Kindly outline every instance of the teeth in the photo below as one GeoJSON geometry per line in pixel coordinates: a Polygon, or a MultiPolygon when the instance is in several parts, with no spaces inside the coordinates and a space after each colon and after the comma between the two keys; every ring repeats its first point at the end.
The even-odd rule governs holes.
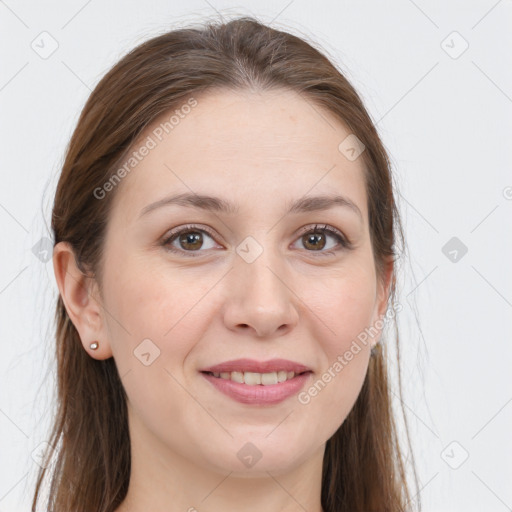
{"type": "Polygon", "coordinates": [[[273,385],[278,383],[278,381],[277,372],[271,372],[273,373],[269,373],[261,374],[261,384],[264,385],[273,385]]]}
{"type": "Polygon", "coordinates": [[[239,372],[235,371],[233,372],[213,372],[213,376],[220,378],[234,381],[240,383],[244,383],[248,385],[273,385],[294,378],[295,374],[293,371],[288,372],[282,371],[261,374],[256,372],[239,372]]]}
{"type": "Polygon", "coordinates": [[[284,382],[286,379],[287,381],[287,372],[285,371],[279,371],[277,374],[277,378],[279,383],[284,382]]]}
{"type": "MultiPolygon", "coordinates": [[[[229,372],[227,373],[231,375],[231,380],[232,380],[239,383],[244,383],[244,374],[241,372],[229,372]]],[[[227,377],[228,379],[229,381],[229,377],[227,377]]]]}
{"type": "Polygon", "coordinates": [[[244,383],[248,385],[257,385],[262,384],[262,374],[250,372],[244,372],[243,376],[244,380],[244,383]]]}

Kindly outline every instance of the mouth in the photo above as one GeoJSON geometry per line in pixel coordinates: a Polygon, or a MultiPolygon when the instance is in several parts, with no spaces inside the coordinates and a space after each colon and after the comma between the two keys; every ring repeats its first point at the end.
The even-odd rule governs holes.
{"type": "Polygon", "coordinates": [[[301,390],[311,379],[312,369],[298,362],[283,358],[261,361],[255,359],[241,358],[220,363],[199,370],[205,380],[216,390],[236,401],[248,405],[271,406],[290,398],[301,390]]]}

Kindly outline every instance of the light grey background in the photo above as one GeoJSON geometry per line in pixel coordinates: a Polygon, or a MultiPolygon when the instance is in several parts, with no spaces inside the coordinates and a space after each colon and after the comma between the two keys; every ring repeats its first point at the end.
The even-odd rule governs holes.
{"type": "Polygon", "coordinates": [[[51,259],[45,261],[44,237],[48,237],[53,194],[66,146],[86,98],[104,73],[128,50],[153,35],[219,12],[226,18],[248,13],[321,44],[360,92],[390,154],[396,176],[409,252],[402,271],[399,322],[404,361],[403,382],[425,511],[502,512],[512,508],[512,449],[511,445],[512,405],[510,329],[512,325],[512,157],[512,0],[434,2],[405,0],[392,2],[366,1],[348,2],[291,0],[266,2],[190,1],[185,9],[178,1],[90,1],[28,2],[0,1],[0,126],[1,154],[0,223],[1,229],[0,320],[0,512],[28,511],[35,478],[37,453],[45,439],[52,411],[53,314],[56,289],[51,259]]]}

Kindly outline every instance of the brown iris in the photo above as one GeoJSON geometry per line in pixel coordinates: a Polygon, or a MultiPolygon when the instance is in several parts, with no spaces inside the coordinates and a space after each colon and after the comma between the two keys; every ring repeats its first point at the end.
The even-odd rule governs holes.
{"type": "Polygon", "coordinates": [[[203,242],[202,237],[202,233],[195,231],[190,231],[186,233],[182,233],[179,237],[179,241],[185,249],[192,249],[190,250],[198,249],[202,246],[203,242]]]}
{"type": "Polygon", "coordinates": [[[312,244],[311,248],[322,250],[325,246],[325,234],[320,232],[313,232],[306,235],[305,235],[307,242],[305,242],[304,246],[308,249],[307,244],[312,244]],[[320,242],[318,237],[323,237],[323,242],[321,239],[320,242]]]}

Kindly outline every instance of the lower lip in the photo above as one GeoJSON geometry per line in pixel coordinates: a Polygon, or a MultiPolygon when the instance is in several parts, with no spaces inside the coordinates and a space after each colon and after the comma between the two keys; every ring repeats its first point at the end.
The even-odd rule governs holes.
{"type": "Polygon", "coordinates": [[[249,385],[226,379],[219,378],[209,374],[201,372],[204,378],[210,382],[221,392],[235,400],[241,403],[253,405],[269,405],[279,403],[297,393],[302,389],[312,373],[308,372],[304,373],[284,382],[271,385],[249,385]]]}

